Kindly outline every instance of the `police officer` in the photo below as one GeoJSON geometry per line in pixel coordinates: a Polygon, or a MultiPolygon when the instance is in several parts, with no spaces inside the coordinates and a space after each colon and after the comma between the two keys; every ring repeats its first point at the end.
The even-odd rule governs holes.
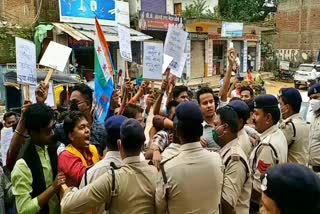
{"type": "Polygon", "coordinates": [[[105,173],[92,183],[80,190],[76,188],[70,189],[67,190],[61,202],[61,213],[83,213],[90,211],[93,213],[101,213],[95,209],[100,207],[101,204],[106,204],[105,208],[111,212],[109,213],[129,213],[133,214],[148,213],[155,213],[154,210],[154,198],[156,187],[156,181],[157,171],[155,167],[148,165],[146,161],[140,161],[139,155],[145,140],[144,131],[139,122],[133,119],[128,119],[121,125],[120,132],[120,141],[118,142],[118,146],[124,165],[119,169],[111,168],[109,173],[105,173]]]}
{"type": "Polygon", "coordinates": [[[250,165],[252,169],[253,179],[253,188],[251,198],[251,207],[252,211],[257,211],[259,208],[259,204],[261,196],[261,185],[260,176],[265,173],[267,169],[271,166],[287,162],[287,152],[288,148],[287,144],[286,139],[283,133],[278,127],[278,123],[280,119],[280,110],[278,106],[278,102],[277,98],[272,95],[261,95],[256,97],[254,103],[254,107],[253,122],[254,122],[256,131],[260,134],[260,139],[258,144],[252,152],[250,156],[250,165]]]}
{"type": "Polygon", "coordinates": [[[222,163],[220,156],[216,153],[208,151],[201,146],[200,139],[202,135],[203,129],[202,125],[203,119],[200,109],[194,102],[186,102],[178,105],[176,109],[176,116],[174,122],[176,132],[181,144],[180,151],[178,155],[168,160],[161,162],[159,175],[157,183],[156,196],[156,203],[157,213],[192,213],[196,214],[211,213],[219,213],[219,207],[221,196],[221,192],[223,180],[222,163]]]}
{"type": "Polygon", "coordinates": [[[238,129],[239,127],[238,136],[238,141],[242,149],[245,153],[248,159],[253,148],[253,144],[250,141],[249,135],[247,133],[244,127],[246,123],[246,122],[250,117],[250,109],[249,107],[244,101],[240,100],[233,100],[227,105],[229,106],[236,112],[239,119],[238,129]]]}
{"type": "Polygon", "coordinates": [[[280,128],[283,132],[286,138],[288,145],[288,162],[293,163],[298,163],[306,166],[308,159],[308,146],[309,126],[299,115],[300,110],[302,101],[302,98],[299,91],[294,88],[282,88],[279,92],[278,100],[279,102],[283,120],[281,124],[280,123],[280,128]]]}
{"type": "Polygon", "coordinates": [[[268,169],[262,180],[262,206],[259,213],[264,214],[268,213],[273,214],[278,213],[299,214],[305,213],[312,214],[316,214],[320,213],[320,180],[315,173],[306,167],[298,164],[287,163],[275,166],[268,169]]]}
{"type": "Polygon", "coordinates": [[[225,167],[224,172],[224,179],[222,191],[222,213],[233,213],[242,214],[249,213],[250,198],[252,187],[252,180],[250,174],[250,169],[247,156],[241,148],[238,136],[238,117],[236,112],[229,106],[226,106],[218,109],[214,122],[215,128],[214,132],[218,137],[217,143],[223,148],[219,151],[225,167]]]}
{"type": "Polygon", "coordinates": [[[309,164],[315,173],[320,173],[320,83],[317,83],[310,87],[309,92],[308,90],[308,95],[310,98],[310,102],[311,108],[313,112],[314,117],[314,121],[311,123],[309,137],[309,164]]]}

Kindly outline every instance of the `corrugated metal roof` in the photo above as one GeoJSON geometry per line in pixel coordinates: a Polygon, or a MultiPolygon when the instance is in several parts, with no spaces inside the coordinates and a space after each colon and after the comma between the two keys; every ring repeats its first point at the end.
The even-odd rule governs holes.
{"type": "Polygon", "coordinates": [[[81,33],[73,28],[66,24],[60,23],[52,23],[53,25],[64,32],[68,34],[75,39],[79,41],[80,40],[86,40],[90,41],[91,39],[85,36],[81,33]]]}
{"type": "MultiPolygon", "coordinates": [[[[76,39],[80,37],[79,33],[80,34],[82,34],[82,37],[87,38],[94,40],[95,25],[85,24],[80,24],[68,23],[70,24],[62,23],[53,23],[53,25],[54,25],[71,36],[76,39]]],[[[118,27],[116,26],[101,26],[104,33],[107,41],[110,42],[117,42],[119,41],[118,34],[118,27]]],[[[131,39],[131,41],[142,41],[152,39],[152,37],[140,32],[133,29],[130,29],[131,39]]]]}

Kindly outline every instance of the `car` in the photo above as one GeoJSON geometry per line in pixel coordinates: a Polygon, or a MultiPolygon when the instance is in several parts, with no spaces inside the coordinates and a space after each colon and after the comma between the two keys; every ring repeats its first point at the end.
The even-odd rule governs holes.
{"type": "Polygon", "coordinates": [[[316,65],[317,75],[318,79],[320,76],[320,64],[301,64],[298,69],[295,73],[294,78],[294,87],[298,89],[301,86],[308,87],[308,81],[313,79],[311,73],[315,65],[316,65]]]}

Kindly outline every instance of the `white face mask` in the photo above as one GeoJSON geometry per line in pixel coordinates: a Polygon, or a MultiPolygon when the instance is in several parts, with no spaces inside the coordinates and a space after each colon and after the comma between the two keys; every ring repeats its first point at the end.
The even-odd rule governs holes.
{"type": "Polygon", "coordinates": [[[310,101],[310,105],[313,112],[315,112],[319,110],[320,108],[320,100],[312,99],[310,101]]]}

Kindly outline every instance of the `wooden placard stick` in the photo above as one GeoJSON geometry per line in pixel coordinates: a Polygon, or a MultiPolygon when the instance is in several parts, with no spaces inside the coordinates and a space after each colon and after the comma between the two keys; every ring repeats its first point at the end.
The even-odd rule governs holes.
{"type": "Polygon", "coordinates": [[[125,65],[125,70],[126,74],[125,77],[126,79],[124,80],[130,80],[129,72],[128,63],[126,60],[125,65]]]}
{"type": "Polygon", "coordinates": [[[46,77],[44,81],[45,85],[49,85],[48,84],[51,78],[53,73],[53,69],[49,68],[49,70],[46,77]]]}
{"type": "Polygon", "coordinates": [[[24,89],[25,87],[25,101],[30,101],[30,90],[28,89],[30,89],[28,84],[26,85],[25,85],[24,89]]]}

